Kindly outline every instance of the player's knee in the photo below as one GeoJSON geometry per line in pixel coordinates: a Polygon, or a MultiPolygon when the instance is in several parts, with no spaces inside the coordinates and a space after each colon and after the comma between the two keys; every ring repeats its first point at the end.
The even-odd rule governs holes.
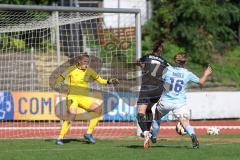
{"type": "Polygon", "coordinates": [[[185,128],[186,127],[190,124],[189,122],[189,118],[186,116],[181,116],[179,119],[179,120],[185,128]]]}
{"type": "Polygon", "coordinates": [[[67,118],[66,119],[70,121],[76,120],[75,119],[77,113],[77,109],[71,109],[73,108],[69,109],[67,113],[68,113],[67,116],[67,118]]]}
{"type": "Polygon", "coordinates": [[[190,119],[190,115],[188,113],[184,113],[183,115],[184,119],[189,120],[190,119]]]}
{"type": "Polygon", "coordinates": [[[138,113],[137,116],[138,123],[139,122],[145,122],[146,120],[146,115],[142,113],[138,113]]]}
{"type": "Polygon", "coordinates": [[[96,113],[100,115],[102,112],[102,107],[100,106],[96,108],[95,111],[96,113]]]}
{"type": "Polygon", "coordinates": [[[72,115],[76,115],[77,113],[77,109],[69,109],[69,111],[68,112],[72,115]]]}
{"type": "Polygon", "coordinates": [[[67,121],[74,121],[76,117],[76,114],[69,114],[67,119],[69,120],[67,121]]]}
{"type": "Polygon", "coordinates": [[[89,109],[87,110],[94,111],[98,108],[98,104],[94,103],[92,103],[89,107],[89,109]]]}
{"type": "Polygon", "coordinates": [[[145,105],[138,105],[138,113],[146,114],[144,113],[146,113],[147,105],[143,104],[145,105]]]}
{"type": "Polygon", "coordinates": [[[89,110],[95,112],[99,114],[102,112],[102,108],[101,105],[97,104],[98,103],[93,103],[89,108],[89,110]]]}

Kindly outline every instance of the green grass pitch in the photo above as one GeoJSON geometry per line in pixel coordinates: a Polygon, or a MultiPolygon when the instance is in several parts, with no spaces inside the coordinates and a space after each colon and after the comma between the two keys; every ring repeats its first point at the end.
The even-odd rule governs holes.
{"type": "Polygon", "coordinates": [[[157,160],[155,159],[164,160],[240,160],[240,135],[221,135],[217,136],[199,136],[200,144],[200,149],[192,149],[190,139],[187,137],[161,137],[156,144],[152,145],[150,149],[146,150],[143,149],[143,140],[136,140],[136,137],[126,138],[123,140],[97,140],[97,144],[87,144],[82,140],[70,140],[63,146],[55,145],[55,140],[51,139],[50,140],[30,139],[0,140],[0,160],[76,160],[74,159],[83,160],[157,160]]]}

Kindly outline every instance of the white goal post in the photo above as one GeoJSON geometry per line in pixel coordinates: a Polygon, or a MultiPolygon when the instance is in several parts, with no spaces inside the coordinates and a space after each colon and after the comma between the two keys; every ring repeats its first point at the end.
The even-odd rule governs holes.
{"type": "MultiPolygon", "coordinates": [[[[136,105],[137,93],[134,89],[138,88],[139,81],[138,80],[139,73],[133,64],[135,60],[141,57],[141,32],[140,9],[94,8],[64,7],[51,6],[7,5],[0,5],[0,125],[0,139],[5,138],[44,138],[57,137],[59,132],[60,125],[60,119],[56,115],[58,103],[65,97],[52,89],[52,83],[55,73],[74,63],[74,58],[78,57],[80,53],[87,52],[92,58],[91,64],[98,72],[104,78],[116,77],[120,79],[121,85],[117,88],[99,85],[95,83],[91,83],[92,91],[94,95],[96,90],[101,93],[101,96],[104,100],[104,113],[99,124],[96,128],[96,134],[101,137],[114,136],[120,136],[136,134],[136,105]]],[[[87,126],[87,122],[83,121],[81,116],[79,116],[70,131],[67,137],[75,137],[84,132],[87,126]]],[[[80,109],[80,113],[85,112],[80,109]]]]}

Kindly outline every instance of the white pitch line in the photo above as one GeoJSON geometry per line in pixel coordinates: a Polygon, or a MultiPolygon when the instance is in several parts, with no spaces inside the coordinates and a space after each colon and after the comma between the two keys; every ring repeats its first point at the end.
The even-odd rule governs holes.
{"type": "MultiPolygon", "coordinates": [[[[40,130],[54,130],[62,128],[60,127],[1,127],[0,130],[31,130],[35,129],[40,130]]],[[[137,127],[131,126],[99,126],[94,129],[134,129],[137,127]]],[[[88,129],[87,125],[85,128],[84,126],[78,127],[74,126],[76,127],[71,127],[71,129],[88,129]]]]}
{"type": "MultiPolygon", "coordinates": [[[[3,130],[56,130],[61,128],[59,127],[0,127],[0,131],[3,130]]],[[[97,126],[96,129],[136,129],[136,126],[97,126]]],[[[240,129],[240,126],[213,126],[216,127],[220,129],[240,129]]],[[[70,128],[74,130],[82,129],[86,129],[89,127],[85,126],[87,127],[82,126],[80,127],[75,126],[70,128]]],[[[196,129],[206,129],[212,126],[192,126],[196,129]]],[[[161,129],[174,129],[177,127],[173,126],[161,126],[161,129]]]]}

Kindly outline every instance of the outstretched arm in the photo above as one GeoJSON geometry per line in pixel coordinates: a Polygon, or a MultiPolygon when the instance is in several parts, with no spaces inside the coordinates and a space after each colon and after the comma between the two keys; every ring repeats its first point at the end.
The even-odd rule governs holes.
{"type": "Polygon", "coordinates": [[[203,76],[199,79],[199,83],[200,85],[204,85],[204,84],[209,76],[210,76],[212,72],[212,69],[209,65],[208,68],[204,71],[203,76]]]}
{"type": "Polygon", "coordinates": [[[99,76],[98,77],[96,80],[98,83],[103,84],[111,84],[115,85],[119,84],[119,80],[115,78],[111,78],[108,80],[104,79],[99,76]]]}
{"type": "Polygon", "coordinates": [[[109,78],[111,79],[107,80],[99,76],[93,69],[89,69],[90,72],[91,70],[91,77],[92,75],[93,79],[96,79],[94,80],[101,84],[113,84],[114,85],[119,84],[119,83],[118,79],[114,78],[109,78]]]}
{"type": "Polygon", "coordinates": [[[106,79],[101,78],[99,75],[98,75],[95,80],[99,83],[102,84],[108,84],[106,79]]]}

